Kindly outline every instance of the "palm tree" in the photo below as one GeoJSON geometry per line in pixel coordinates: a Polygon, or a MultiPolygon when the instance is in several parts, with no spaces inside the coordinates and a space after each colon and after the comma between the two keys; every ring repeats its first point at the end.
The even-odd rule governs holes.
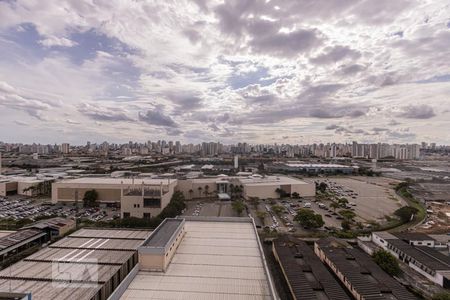
{"type": "Polygon", "coordinates": [[[205,191],[204,192],[207,197],[209,194],[209,186],[207,185],[205,185],[204,189],[205,191]]]}
{"type": "Polygon", "coordinates": [[[201,198],[202,190],[203,188],[199,186],[198,188],[199,194],[200,199],[201,198]]]}
{"type": "Polygon", "coordinates": [[[193,198],[193,194],[194,192],[191,188],[189,191],[190,200],[191,199],[193,198]]]}
{"type": "Polygon", "coordinates": [[[334,210],[332,211],[336,212],[336,209],[340,207],[339,203],[333,201],[330,205],[330,207],[334,210]]]}

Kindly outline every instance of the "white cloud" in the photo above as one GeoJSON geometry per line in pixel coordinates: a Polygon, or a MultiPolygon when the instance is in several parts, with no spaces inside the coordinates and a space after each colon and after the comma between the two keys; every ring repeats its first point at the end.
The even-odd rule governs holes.
{"type": "Polygon", "coordinates": [[[71,47],[77,45],[77,43],[69,39],[65,38],[64,37],[60,38],[53,36],[49,37],[48,37],[40,41],[41,44],[46,47],[52,47],[56,46],[63,47],[71,47]]]}
{"type": "Polygon", "coordinates": [[[438,134],[443,124],[450,125],[442,111],[448,109],[450,34],[447,24],[450,10],[445,1],[403,1],[339,0],[205,1],[155,2],[110,0],[93,3],[89,1],[29,1],[19,0],[14,3],[0,1],[0,50],[8,60],[0,58],[0,105],[22,117],[24,113],[36,117],[29,121],[38,136],[45,126],[59,125],[65,130],[84,127],[85,131],[74,132],[80,142],[92,135],[126,140],[150,135],[162,139],[164,134],[181,135],[180,139],[201,136],[217,139],[249,139],[260,142],[283,137],[328,140],[335,138],[345,140],[344,136],[333,137],[324,128],[328,125],[347,121],[367,132],[374,128],[383,128],[399,121],[392,119],[401,113],[408,119],[410,134],[398,134],[413,141],[432,136],[441,141],[450,142],[450,137],[438,134]],[[82,35],[92,31],[103,38],[118,41],[130,49],[93,47],[103,42],[92,40],[84,45],[82,35]],[[23,23],[33,24],[38,34],[36,45],[22,44],[14,35],[27,34],[23,23]],[[259,130],[261,121],[270,122],[271,136],[259,130]],[[426,81],[437,76],[444,79],[431,83],[426,81]],[[160,125],[180,129],[167,132],[160,125]],[[424,105],[432,106],[432,111],[422,112],[424,105]],[[126,123],[127,130],[116,130],[126,123]],[[339,88],[324,91],[326,86],[339,88]],[[61,118],[63,111],[69,117],[61,118]]]}

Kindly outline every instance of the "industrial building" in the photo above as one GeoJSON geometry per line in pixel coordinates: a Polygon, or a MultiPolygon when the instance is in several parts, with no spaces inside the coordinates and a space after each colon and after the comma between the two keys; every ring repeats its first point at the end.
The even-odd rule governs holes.
{"type": "Polygon", "coordinates": [[[11,257],[21,253],[26,250],[38,245],[40,245],[47,241],[48,241],[48,237],[44,231],[33,229],[26,229],[15,232],[12,232],[0,238],[0,249],[1,265],[5,262],[11,257]]]}
{"type": "Polygon", "coordinates": [[[8,176],[6,177],[0,177],[0,196],[6,196],[15,194],[27,196],[35,196],[44,193],[46,189],[50,190],[50,185],[54,178],[39,178],[35,177],[15,176],[8,176]]]}
{"type": "Polygon", "coordinates": [[[350,300],[350,297],[333,276],[314,253],[313,249],[304,242],[298,239],[290,237],[284,237],[274,241],[272,245],[272,251],[281,269],[287,283],[293,299],[296,300],[350,300]]]}
{"type": "Polygon", "coordinates": [[[40,230],[45,232],[50,240],[64,236],[67,233],[75,228],[76,224],[75,220],[67,218],[57,217],[38,221],[24,227],[24,228],[29,229],[35,229],[40,230]]]}
{"type": "Polygon", "coordinates": [[[177,179],[164,179],[144,178],[134,179],[126,178],[96,177],[85,177],[52,183],[52,203],[60,202],[71,203],[78,201],[81,203],[86,191],[95,190],[98,194],[98,203],[102,206],[120,206],[122,217],[129,217],[148,218],[158,215],[162,210],[170,201],[177,183],[177,179]]]}
{"type": "Polygon", "coordinates": [[[450,288],[450,257],[439,252],[433,249],[434,245],[434,241],[431,237],[423,236],[419,234],[402,234],[396,235],[386,232],[372,232],[372,241],[378,246],[392,253],[396,258],[401,260],[414,270],[427,278],[431,281],[445,288],[450,288]]]}
{"type": "Polygon", "coordinates": [[[310,197],[315,196],[315,185],[313,182],[309,182],[285,176],[272,176],[260,177],[251,176],[238,179],[243,188],[243,197],[247,199],[254,197],[262,199],[273,198],[279,198],[279,194],[276,192],[278,188],[282,190],[288,194],[297,193],[302,197],[310,197]]]}
{"type": "Polygon", "coordinates": [[[135,267],[138,261],[137,248],[150,236],[150,231],[142,230],[121,230],[82,229],[5,269],[0,272],[0,292],[10,292],[31,294],[31,299],[61,299],[98,300],[107,299],[111,294],[135,267]]]}
{"type": "Polygon", "coordinates": [[[275,198],[279,198],[279,194],[275,191],[279,188],[290,194],[296,192],[303,197],[308,197],[315,196],[315,183],[309,182],[285,176],[263,176],[256,174],[252,174],[254,175],[229,177],[225,175],[221,176],[181,180],[178,181],[177,190],[182,192],[186,199],[212,197],[216,195],[225,194],[229,195],[232,191],[233,187],[239,187],[242,191],[242,196],[246,199],[257,197],[261,199],[275,198]]]}
{"type": "Polygon", "coordinates": [[[97,191],[100,205],[120,205],[123,217],[133,216],[131,217],[147,218],[157,215],[169,202],[175,190],[182,192],[186,199],[207,198],[221,197],[228,200],[234,186],[240,188],[245,199],[256,197],[263,199],[280,197],[276,190],[281,189],[290,194],[295,192],[304,197],[315,196],[315,183],[284,176],[263,176],[255,174],[252,175],[230,177],[226,175],[189,179],[171,179],[137,178],[136,179],[103,177],[87,177],[60,181],[52,184],[52,202],[74,203],[77,198],[81,202],[86,191],[93,189],[97,191]]]}
{"type": "Polygon", "coordinates": [[[329,237],[316,241],[314,247],[314,251],[321,261],[330,268],[352,296],[356,299],[387,300],[416,300],[417,298],[398,282],[386,273],[374,262],[370,256],[358,249],[354,248],[344,241],[333,237],[329,237]]]}
{"type": "Polygon", "coordinates": [[[110,299],[117,299],[206,299],[276,299],[275,292],[267,267],[263,253],[254,224],[250,218],[198,217],[188,217],[177,222],[172,219],[166,223],[139,248],[140,271],[130,276],[110,299]],[[146,255],[154,255],[144,250],[149,247],[164,247],[164,256],[170,257],[174,253],[173,257],[165,270],[158,269],[151,272],[148,267],[149,260],[144,262],[146,255]]]}
{"type": "Polygon", "coordinates": [[[182,239],[185,232],[184,225],[186,220],[182,219],[165,219],[154,231],[150,237],[139,248],[139,254],[140,270],[155,271],[160,271],[165,272],[173,257],[182,239]]]}
{"type": "Polygon", "coordinates": [[[306,164],[292,161],[285,163],[275,163],[269,168],[273,171],[277,171],[292,172],[308,174],[352,174],[360,168],[356,166],[343,165],[339,164],[306,164]]]}

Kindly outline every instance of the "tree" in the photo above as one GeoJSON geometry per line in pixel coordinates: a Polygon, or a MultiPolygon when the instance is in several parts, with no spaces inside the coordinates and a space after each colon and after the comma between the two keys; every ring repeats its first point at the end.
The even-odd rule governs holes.
{"type": "Polygon", "coordinates": [[[250,197],[249,201],[254,207],[256,209],[258,208],[259,200],[259,198],[257,197],[250,197]]]}
{"type": "Polygon", "coordinates": [[[345,198],[342,198],[338,199],[338,201],[339,205],[344,207],[350,202],[345,198]]]}
{"type": "Polygon", "coordinates": [[[233,210],[235,210],[239,217],[242,213],[245,208],[245,207],[244,203],[241,200],[237,200],[232,202],[232,206],[233,210]]]}
{"type": "Polygon", "coordinates": [[[300,198],[300,197],[299,193],[295,192],[293,192],[292,195],[293,198],[296,199],[300,198]]]}
{"type": "Polygon", "coordinates": [[[190,200],[191,199],[193,198],[193,194],[194,192],[191,188],[189,191],[190,200]]]}
{"type": "Polygon", "coordinates": [[[373,254],[373,258],[376,263],[387,273],[392,276],[398,276],[401,272],[401,270],[398,262],[396,258],[392,254],[385,250],[379,250],[373,254]]]}
{"type": "Polygon", "coordinates": [[[418,211],[418,209],[414,207],[409,206],[405,206],[398,209],[394,212],[395,215],[399,217],[402,222],[409,222],[412,218],[418,211]]]}
{"type": "Polygon", "coordinates": [[[336,212],[336,209],[340,207],[339,203],[333,201],[330,205],[330,207],[334,210],[332,211],[336,212]]]}
{"type": "Polygon", "coordinates": [[[203,189],[200,185],[198,188],[199,194],[200,199],[202,194],[202,189],[203,189]]]}
{"type": "Polygon", "coordinates": [[[172,218],[177,216],[181,214],[183,210],[186,206],[184,202],[184,200],[185,200],[183,195],[180,191],[176,191],[172,196],[172,197],[169,203],[161,212],[158,216],[162,221],[166,218],[172,218]]]}
{"type": "Polygon", "coordinates": [[[317,188],[320,192],[324,193],[328,187],[328,185],[324,182],[320,182],[317,187],[317,188]]]}
{"type": "Polygon", "coordinates": [[[207,185],[205,185],[204,190],[205,196],[208,196],[209,194],[209,186],[207,185]]]}
{"type": "Polygon", "coordinates": [[[294,218],[295,221],[299,222],[302,226],[314,228],[319,228],[323,226],[324,222],[321,215],[320,214],[316,214],[311,210],[302,208],[297,211],[297,215],[294,218]]]}
{"type": "Polygon", "coordinates": [[[435,294],[434,294],[432,298],[432,300],[450,300],[450,293],[446,292],[440,292],[435,294]]]}
{"type": "Polygon", "coordinates": [[[277,215],[279,215],[285,211],[285,208],[283,206],[279,205],[273,205],[272,207],[272,211],[277,215]]]}
{"type": "Polygon", "coordinates": [[[83,199],[84,208],[85,207],[94,207],[98,205],[97,201],[98,197],[98,194],[96,190],[94,189],[93,189],[85,192],[83,199]]]}
{"type": "Polygon", "coordinates": [[[260,219],[263,224],[264,222],[265,217],[266,219],[267,213],[268,212],[263,211],[257,211],[256,214],[256,216],[260,219]]]}
{"type": "Polygon", "coordinates": [[[283,190],[280,188],[276,188],[275,192],[278,194],[280,198],[282,198],[283,190]]]}
{"type": "Polygon", "coordinates": [[[341,222],[341,226],[343,230],[348,231],[351,229],[351,224],[348,220],[344,220],[341,222]]]}
{"type": "Polygon", "coordinates": [[[356,215],[353,211],[349,210],[343,210],[339,211],[339,213],[345,220],[349,222],[354,220],[353,219],[357,216],[356,215]]]}

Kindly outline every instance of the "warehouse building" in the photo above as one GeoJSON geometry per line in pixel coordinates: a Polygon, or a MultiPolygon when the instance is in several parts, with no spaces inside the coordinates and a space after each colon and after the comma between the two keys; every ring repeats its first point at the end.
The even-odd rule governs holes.
{"type": "Polygon", "coordinates": [[[279,194],[275,191],[279,188],[290,194],[296,192],[302,197],[310,197],[315,196],[315,184],[313,183],[285,176],[262,176],[254,173],[253,175],[232,177],[225,176],[210,177],[182,180],[179,181],[176,189],[182,192],[186,199],[212,197],[212,195],[221,195],[225,194],[230,195],[234,187],[239,187],[242,191],[242,196],[246,199],[257,197],[261,199],[275,198],[279,198],[279,194]]]}
{"type": "Polygon", "coordinates": [[[10,177],[4,177],[0,178],[0,196],[5,196],[17,194],[27,196],[34,196],[45,193],[46,191],[50,189],[50,185],[54,178],[39,178],[35,177],[15,176],[10,177]]]}
{"type": "Polygon", "coordinates": [[[86,191],[95,190],[98,194],[98,201],[101,206],[120,206],[122,217],[128,217],[149,218],[159,214],[162,210],[170,201],[177,183],[177,179],[163,179],[143,178],[135,179],[102,177],[96,178],[85,177],[52,183],[52,203],[73,203],[77,201],[81,203],[86,191]]]}
{"type": "Polygon", "coordinates": [[[56,218],[52,218],[38,221],[24,227],[28,229],[35,229],[43,231],[46,233],[49,240],[52,240],[63,236],[70,231],[75,229],[76,221],[68,218],[54,217],[56,218]]]}
{"type": "Polygon", "coordinates": [[[353,296],[356,299],[387,300],[416,300],[417,298],[393,278],[383,271],[367,254],[360,250],[352,247],[344,241],[332,237],[328,237],[315,242],[314,251],[321,261],[327,265],[335,274],[341,282],[353,296]]]}
{"type": "Polygon", "coordinates": [[[160,271],[165,272],[182,240],[185,230],[184,225],[186,220],[182,219],[165,219],[153,232],[151,236],[139,248],[139,254],[140,270],[155,271],[160,271]]]}
{"type": "Polygon", "coordinates": [[[275,171],[291,172],[295,173],[312,174],[351,174],[359,170],[359,166],[353,166],[337,164],[306,164],[297,162],[293,162],[281,163],[275,163],[269,167],[270,170],[275,171]]]}
{"type": "Polygon", "coordinates": [[[350,297],[333,276],[314,253],[313,249],[308,246],[305,242],[295,238],[289,237],[284,237],[274,241],[272,245],[272,251],[281,269],[289,288],[291,295],[294,300],[350,300],[350,297]]]}
{"type": "Polygon", "coordinates": [[[138,259],[137,249],[150,236],[150,231],[142,230],[120,230],[82,229],[5,269],[0,272],[0,292],[10,292],[31,294],[31,299],[61,299],[98,300],[107,299],[111,294],[137,265],[138,259]]]}
{"type": "Polygon", "coordinates": [[[24,251],[33,247],[38,246],[46,242],[48,238],[45,232],[40,230],[32,229],[26,229],[10,233],[0,238],[0,255],[2,264],[7,262],[8,258],[20,254],[24,251]]]}
{"type": "Polygon", "coordinates": [[[378,246],[390,252],[397,258],[406,263],[410,267],[427,278],[431,281],[445,288],[450,288],[450,257],[443,254],[433,249],[434,243],[430,238],[425,238],[425,241],[417,240],[423,238],[416,235],[407,235],[401,234],[397,236],[387,232],[372,232],[372,241],[378,246]]]}
{"type": "Polygon", "coordinates": [[[242,186],[244,191],[243,196],[247,199],[254,197],[262,199],[273,198],[279,198],[279,194],[277,193],[277,189],[282,189],[286,194],[298,193],[302,197],[310,197],[315,196],[315,184],[311,182],[307,182],[302,180],[285,176],[267,176],[263,177],[259,176],[249,176],[251,177],[240,178],[239,181],[242,186]]]}
{"type": "Polygon", "coordinates": [[[248,218],[200,217],[186,217],[184,221],[171,221],[164,224],[160,231],[150,237],[139,249],[139,253],[141,270],[132,278],[124,281],[124,285],[120,287],[111,299],[203,299],[275,299],[275,291],[267,267],[262,249],[252,219],[248,218]],[[164,256],[171,257],[171,250],[174,254],[164,273],[159,270],[149,272],[144,256],[148,254],[140,251],[149,246],[161,246],[165,245],[164,256]]]}

